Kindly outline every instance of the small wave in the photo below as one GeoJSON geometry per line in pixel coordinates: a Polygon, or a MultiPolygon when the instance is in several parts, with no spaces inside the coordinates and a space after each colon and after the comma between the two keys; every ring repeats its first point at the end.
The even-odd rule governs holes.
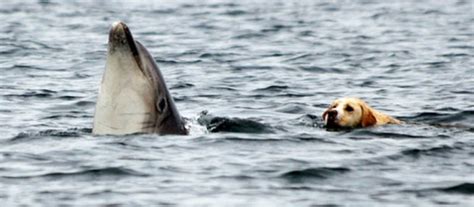
{"type": "Polygon", "coordinates": [[[267,125],[254,120],[248,119],[234,118],[218,117],[207,114],[207,111],[203,111],[197,121],[200,124],[206,126],[209,132],[225,132],[248,133],[272,133],[271,127],[267,125]]]}
{"type": "Polygon", "coordinates": [[[171,14],[176,13],[177,10],[176,9],[168,8],[166,9],[156,9],[152,11],[150,11],[150,13],[161,14],[171,14]]]}
{"type": "Polygon", "coordinates": [[[321,167],[317,168],[309,168],[300,170],[296,170],[283,173],[280,177],[284,178],[291,181],[297,181],[295,182],[303,181],[309,179],[326,179],[330,177],[350,172],[351,171],[349,168],[341,167],[321,167]]]}
{"type": "Polygon", "coordinates": [[[42,119],[60,119],[65,118],[65,119],[69,118],[72,119],[80,117],[84,117],[85,116],[81,116],[66,114],[62,114],[64,115],[52,115],[41,118],[42,119]]]}
{"type": "Polygon", "coordinates": [[[462,149],[462,148],[458,146],[454,146],[442,145],[443,146],[439,146],[425,149],[407,149],[402,151],[401,153],[404,155],[416,158],[418,158],[422,156],[442,156],[450,154],[453,150],[457,150],[462,149]]]}
{"type": "Polygon", "coordinates": [[[251,66],[246,66],[240,65],[242,66],[236,65],[230,67],[232,67],[232,69],[237,70],[265,70],[270,70],[273,68],[270,66],[257,66],[259,65],[251,66]]]}
{"type": "Polygon", "coordinates": [[[180,82],[182,83],[178,83],[170,87],[171,90],[178,89],[190,88],[195,86],[195,85],[190,83],[186,83],[180,82]]]}
{"type": "Polygon", "coordinates": [[[340,74],[345,73],[347,72],[343,70],[338,68],[321,67],[319,66],[302,66],[298,68],[304,71],[318,73],[333,73],[340,74]]]}
{"type": "Polygon", "coordinates": [[[287,58],[281,61],[284,62],[290,62],[295,61],[297,60],[311,57],[311,54],[307,53],[303,53],[305,54],[299,54],[292,57],[287,58]]]}
{"type": "MultiPolygon", "coordinates": [[[[412,135],[404,133],[385,132],[379,131],[375,131],[369,128],[370,129],[357,129],[353,130],[345,128],[340,128],[342,129],[336,129],[336,131],[346,131],[350,132],[350,137],[355,139],[364,138],[369,138],[373,137],[375,138],[379,138],[384,137],[382,138],[402,139],[416,139],[433,138],[433,136],[429,135],[412,135]]],[[[333,129],[327,129],[330,130],[335,130],[333,129]]]]}
{"type": "Polygon", "coordinates": [[[48,89],[41,89],[39,90],[30,90],[21,94],[6,94],[5,97],[14,98],[21,98],[26,99],[33,98],[37,98],[41,99],[54,97],[55,98],[63,100],[72,100],[76,99],[81,98],[80,96],[68,95],[59,95],[63,93],[60,92],[48,89]]]}
{"type": "Polygon", "coordinates": [[[303,113],[306,109],[302,106],[294,104],[287,104],[275,110],[278,112],[292,114],[298,114],[303,113]]]}
{"type": "Polygon", "coordinates": [[[434,119],[439,119],[439,118],[447,116],[447,114],[445,114],[434,112],[423,112],[411,117],[409,117],[403,118],[411,121],[420,122],[427,121],[431,121],[434,119]]]}
{"type": "Polygon", "coordinates": [[[64,71],[67,69],[57,68],[45,68],[36,66],[28,65],[18,64],[16,64],[8,68],[5,69],[14,69],[27,70],[31,70],[48,71],[64,71]]]}
{"type": "Polygon", "coordinates": [[[77,106],[95,106],[96,103],[92,101],[78,101],[74,104],[77,106]]]}
{"type": "Polygon", "coordinates": [[[3,178],[16,179],[22,179],[42,177],[58,179],[62,178],[71,177],[84,176],[94,178],[98,176],[148,176],[147,174],[143,173],[133,170],[122,167],[107,167],[103,168],[91,169],[75,171],[67,172],[54,172],[42,174],[32,175],[9,176],[2,176],[3,178]]]}
{"type": "Polygon", "coordinates": [[[423,64],[433,67],[431,68],[439,68],[446,67],[444,66],[450,62],[444,61],[434,61],[432,62],[427,62],[423,64]]]}
{"type": "Polygon", "coordinates": [[[85,133],[91,133],[93,129],[89,128],[71,128],[73,129],[68,129],[64,131],[60,130],[51,129],[45,130],[38,132],[29,133],[27,132],[21,132],[17,135],[9,140],[10,141],[31,140],[29,139],[44,137],[78,137],[85,133]]]}
{"type": "Polygon", "coordinates": [[[404,119],[410,122],[421,122],[426,123],[432,125],[436,127],[447,128],[454,128],[463,129],[469,131],[474,131],[474,126],[470,124],[474,123],[474,111],[470,110],[465,111],[461,111],[456,113],[450,113],[428,112],[423,112],[411,117],[405,117],[404,119]]]}
{"type": "Polygon", "coordinates": [[[454,90],[456,91],[451,91],[451,93],[458,94],[474,94],[474,91],[468,90],[454,90]]]}
{"type": "Polygon", "coordinates": [[[273,85],[263,88],[255,89],[254,91],[271,92],[280,92],[285,90],[289,88],[289,86],[283,85],[273,85]]]}
{"type": "Polygon", "coordinates": [[[226,137],[224,138],[220,138],[215,141],[218,142],[223,141],[240,142],[280,142],[286,139],[276,138],[268,138],[270,137],[264,138],[253,138],[235,137],[226,137]]]}
{"type": "Polygon", "coordinates": [[[234,8],[239,6],[239,4],[231,3],[212,3],[207,6],[210,8],[234,8]]]}
{"type": "Polygon", "coordinates": [[[58,96],[59,99],[66,100],[72,100],[77,99],[82,97],[77,96],[65,95],[63,96],[58,96]]]}
{"type": "Polygon", "coordinates": [[[442,11],[434,9],[429,9],[425,11],[423,11],[423,14],[430,14],[441,15],[445,15],[446,13],[442,11]]]}
{"type": "Polygon", "coordinates": [[[219,52],[215,53],[203,53],[198,57],[201,58],[220,58],[228,56],[233,56],[238,54],[236,53],[228,53],[219,52]]]}
{"type": "Polygon", "coordinates": [[[72,78],[75,79],[83,79],[87,78],[92,77],[91,75],[77,72],[75,72],[72,78]]]}
{"type": "Polygon", "coordinates": [[[190,64],[202,62],[201,60],[188,60],[190,61],[178,60],[163,59],[159,59],[155,58],[155,62],[159,63],[168,64],[190,64]]]}
{"type": "Polygon", "coordinates": [[[5,55],[5,56],[13,54],[17,52],[18,51],[20,51],[20,49],[15,48],[3,49],[5,48],[0,48],[0,55],[5,55]]]}
{"type": "Polygon", "coordinates": [[[221,86],[212,86],[208,88],[213,89],[214,89],[226,91],[237,91],[237,90],[231,87],[221,86]]]}
{"type": "Polygon", "coordinates": [[[239,34],[232,37],[234,39],[251,39],[256,38],[256,39],[264,37],[264,36],[266,36],[261,33],[252,32],[248,32],[248,33],[239,34]]]}
{"type": "Polygon", "coordinates": [[[293,140],[299,140],[305,142],[314,142],[330,144],[340,144],[339,142],[335,141],[333,140],[335,139],[325,138],[320,138],[313,136],[315,135],[304,133],[303,133],[294,137],[293,140]]]}
{"type": "Polygon", "coordinates": [[[50,158],[46,156],[33,153],[24,152],[10,151],[2,151],[4,152],[0,152],[0,157],[4,159],[7,158],[11,161],[13,160],[20,161],[33,161],[31,160],[38,161],[46,161],[50,160],[50,158]]]}
{"type": "Polygon", "coordinates": [[[436,190],[445,192],[450,193],[456,193],[470,195],[474,195],[474,183],[466,183],[468,182],[464,183],[448,187],[442,188],[437,188],[436,190]]]}
{"type": "Polygon", "coordinates": [[[18,98],[47,98],[51,97],[58,92],[46,89],[40,89],[42,90],[34,91],[29,91],[25,93],[21,94],[9,94],[5,95],[5,97],[18,98]]]}
{"type": "Polygon", "coordinates": [[[456,57],[464,57],[469,56],[468,54],[464,53],[445,53],[447,54],[442,54],[441,57],[445,57],[449,58],[456,57]]]}
{"type": "Polygon", "coordinates": [[[270,97],[274,98],[275,97],[290,97],[288,98],[296,97],[298,98],[303,97],[307,97],[314,96],[314,94],[310,93],[292,93],[288,92],[290,93],[286,93],[268,94],[255,94],[247,96],[245,96],[251,98],[260,99],[270,97]]]}
{"type": "Polygon", "coordinates": [[[248,175],[231,175],[233,176],[224,175],[222,176],[211,177],[213,178],[211,179],[217,179],[230,180],[247,181],[254,179],[256,178],[248,175]]]}
{"type": "MultiPolygon", "coordinates": [[[[214,25],[212,25],[209,23],[199,23],[197,24],[192,26],[193,28],[207,30],[217,30],[220,28],[214,25]]],[[[207,12],[202,12],[200,13],[195,13],[194,15],[198,16],[203,15],[201,16],[205,16],[211,13],[207,12]]]]}
{"type": "Polygon", "coordinates": [[[292,27],[287,25],[275,24],[277,25],[274,25],[269,28],[262,29],[261,32],[265,33],[268,32],[279,32],[281,30],[285,29],[289,29],[292,27]]]}
{"type": "Polygon", "coordinates": [[[459,49],[474,49],[474,46],[468,45],[469,44],[465,45],[464,44],[462,45],[458,45],[448,46],[448,48],[459,49]]]}
{"type": "Polygon", "coordinates": [[[435,146],[423,148],[411,148],[402,150],[398,153],[386,156],[387,159],[396,160],[408,158],[409,160],[418,159],[422,158],[427,157],[426,159],[432,159],[432,157],[439,157],[445,159],[449,159],[454,155],[458,153],[465,153],[467,149],[471,149],[474,145],[468,142],[456,142],[451,145],[445,145],[435,146]]]}
{"type": "Polygon", "coordinates": [[[223,13],[224,15],[233,16],[238,16],[247,14],[248,13],[244,10],[230,10],[228,11],[227,11],[223,13]]]}
{"type": "MultiPolygon", "coordinates": [[[[318,189],[312,187],[306,186],[284,186],[286,187],[282,187],[281,189],[294,191],[313,191],[318,189]]],[[[325,206],[323,207],[333,207],[333,205],[324,205],[322,206],[321,207],[325,206]]],[[[339,207],[336,205],[334,205],[334,207],[339,207]]],[[[317,205],[319,206],[321,205],[317,205]]]]}

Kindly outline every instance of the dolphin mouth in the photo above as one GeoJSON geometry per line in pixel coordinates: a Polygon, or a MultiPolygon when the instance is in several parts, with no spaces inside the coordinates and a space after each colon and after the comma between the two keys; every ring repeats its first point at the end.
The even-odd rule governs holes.
{"type": "Polygon", "coordinates": [[[141,60],[140,62],[139,52],[132,34],[129,29],[127,25],[123,22],[119,21],[113,23],[109,33],[109,48],[112,52],[113,51],[119,46],[123,46],[127,45],[139,66],[141,66],[141,60]]]}

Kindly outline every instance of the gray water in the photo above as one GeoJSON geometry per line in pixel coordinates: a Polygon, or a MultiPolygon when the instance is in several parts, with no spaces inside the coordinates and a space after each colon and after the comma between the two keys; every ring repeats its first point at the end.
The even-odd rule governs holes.
{"type": "Polygon", "coordinates": [[[227,1],[223,0],[195,1],[86,1],[7,1],[0,1],[0,203],[4,206],[106,206],[320,206],[465,206],[474,205],[474,22],[473,1],[376,1],[368,0],[346,1],[227,1]],[[132,135],[124,136],[93,136],[91,130],[95,103],[105,63],[108,33],[111,23],[118,20],[126,22],[137,40],[141,41],[155,57],[180,111],[193,129],[189,136],[132,135]],[[403,120],[406,124],[341,131],[327,131],[322,125],[321,114],[332,100],[345,96],[360,97],[377,109],[403,120]]]}

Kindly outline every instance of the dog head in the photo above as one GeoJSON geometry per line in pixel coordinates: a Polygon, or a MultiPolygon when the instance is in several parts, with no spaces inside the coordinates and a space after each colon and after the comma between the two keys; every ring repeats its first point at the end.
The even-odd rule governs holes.
{"type": "Polygon", "coordinates": [[[329,106],[325,111],[322,116],[326,127],[331,128],[336,128],[340,127],[345,128],[366,127],[376,125],[377,121],[373,113],[373,109],[368,106],[365,102],[357,98],[342,98],[334,101],[329,106]]]}

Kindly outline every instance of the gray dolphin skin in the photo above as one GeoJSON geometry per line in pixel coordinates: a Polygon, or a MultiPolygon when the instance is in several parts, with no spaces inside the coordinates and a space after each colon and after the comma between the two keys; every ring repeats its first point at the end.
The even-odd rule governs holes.
{"type": "Polygon", "coordinates": [[[177,134],[183,135],[188,133],[183,120],[178,112],[173,99],[170,94],[160,71],[153,58],[144,46],[139,42],[134,40],[132,35],[126,24],[122,22],[115,22],[110,30],[108,48],[106,67],[103,76],[98,97],[94,118],[93,134],[100,135],[108,134],[115,135],[120,135],[138,133],[177,134]]]}

